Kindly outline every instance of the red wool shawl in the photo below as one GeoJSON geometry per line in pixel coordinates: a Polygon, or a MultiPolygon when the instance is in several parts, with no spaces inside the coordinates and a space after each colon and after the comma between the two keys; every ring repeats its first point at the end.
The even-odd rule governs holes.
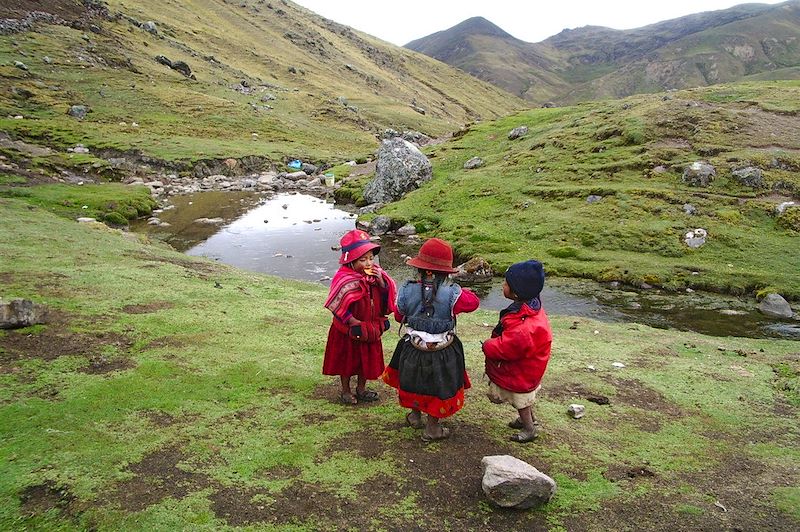
{"type": "MultiPolygon", "coordinates": [[[[367,284],[376,284],[376,280],[357,272],[348,266],[343,264],[338,270],[332,280],[328,297],[323,307],[328,308],[340,321],[345,321],[351,304],[362,298],[368,297],[367,284]]],[[[388,314],[394,313],[396,309],[397,287],[393,279],[383,270],[376,266],[377,273],[382,276],[388,290],[388,314]]]]}

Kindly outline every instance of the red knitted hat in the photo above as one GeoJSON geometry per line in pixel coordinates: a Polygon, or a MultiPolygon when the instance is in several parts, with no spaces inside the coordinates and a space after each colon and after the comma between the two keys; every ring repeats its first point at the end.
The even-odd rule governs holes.
{"type": "Polygon", "coordinates": [[[356,260],[369,251],[373,251],[377,255],[380,250],[380,245],[374,243],[370,240],[370,236],[362,230],[355,229],[347,232],[340,241],[342,255],[339,260],[339,264],[345,264],[356,260]]]}
{"type": "Polygon", "coordinates": [[[453,268],[452,264],[453,258],[453,254],[452,249],[448,243],[438,238],[432,238],[423,243],[416,257],[408,260],[407,264],[416,268],[446,273],[455,273],[459,270],[453,268]]]}

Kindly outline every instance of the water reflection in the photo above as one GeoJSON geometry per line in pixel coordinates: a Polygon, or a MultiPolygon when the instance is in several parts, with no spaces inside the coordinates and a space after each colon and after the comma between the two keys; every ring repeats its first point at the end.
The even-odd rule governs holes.
{"type": "MultiPolygon", "coordinates": [[[[340,252],[336,250],[340,237],[355,226],[355,214],[341,209],[326,200],[299,194],[280,194],[268,199],[253,193],[208,192],[174,198],[174,207],[158,215],[168,226],[139,225],[138,229],[157,235],[179,250],[192,255],[204,256],[248,270],[301,280],[320,281],[327,285],[337,269],[340,252]]],[[[550,278],[541,298],[549,313],[592,318],[608,321],[633,321],[656,327],[695,331],[710,335],[731,336],[800,338],[800,326],[795,322],[781,322],[767,318],[756,310],[753,301],[702,293],[676,294],[658,290],[636,291],[610,287],[594,282],[570,279],[550,278]]],[[[417,252],[420,241],[396,239],[386,235],[381,241],[380,264],[400,283],[415,274],[405,263],[405,258],[417,252]]],[[[500,279],[493,282],[471,285],[481,298],[481,308],[498,310],[510,304],[502,295],[500,279]]]]}

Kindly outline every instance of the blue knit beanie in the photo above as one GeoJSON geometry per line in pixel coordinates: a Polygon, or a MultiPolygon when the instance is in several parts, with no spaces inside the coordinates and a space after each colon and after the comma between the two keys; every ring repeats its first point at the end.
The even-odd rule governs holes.
{"type": "Polygon", "coordinates": [[[544,284],[544,280],[545,276],[543,266],[539,261],[533,260],[529,260],[520,263],[516,263],[509,267],[505,274],[505,278],[512,291],[522,300],[528,301],[539,296],[544,284]]]}

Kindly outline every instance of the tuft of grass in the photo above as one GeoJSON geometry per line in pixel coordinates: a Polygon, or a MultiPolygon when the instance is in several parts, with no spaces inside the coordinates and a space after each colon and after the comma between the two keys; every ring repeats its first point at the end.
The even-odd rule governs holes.
{"type": "Polygon", "coordinates": [[[50,184],[31,187],[0,188],[0,197],[18,198],[38,207],[68,218],[91,217],[118,225],[125,225],[129,221],[150,214],[157,204],[145,186],[129,186],[113,183],[103,184],[69,185],[65,184],[50,184]]]}

